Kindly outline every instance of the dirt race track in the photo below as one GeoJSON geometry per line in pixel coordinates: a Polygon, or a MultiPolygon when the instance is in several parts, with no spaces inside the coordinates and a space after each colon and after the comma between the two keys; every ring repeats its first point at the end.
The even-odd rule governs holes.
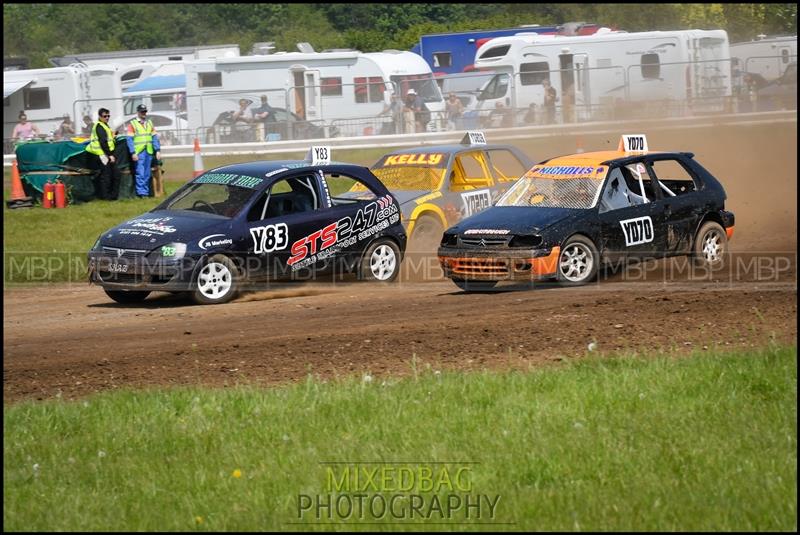
{"type": "MultiPolygon", "coordinates": [[[[112,303],[99,288],[79,283],[6,289],[4,293],[4,400],[72,398],[112,388],[172,385],[230,385],[238,383],[273,384],[303,379],[310,373],[323,378],[369,373],[379,378],[411,374],[413,356],[420,367],[428,364],[435,369],[521,369],[587,355],[587,345],[594,341],[600,354],[620,350],[687,352],[693,350],[758,347],[771,340],[796,345],[797,328],[796,197],[797,186],[796,125],[744,128],[716,133],[705,129],[648,133],[650,147],[690,151],[723,182],[729,195],[728,208],[736,212],[736,232],[730,246],[734,254],[728,269],[709,278],[703,273],[690,273],[681,262],[661,261],[631,267],[623,273],[610,274],[598,283],[578,288],[558,288],[551,285],[501,285],[496,292],[481,294],[463,293],[447,280],[380,285],[351,282],[282,284],[267,291],[249,292],[226,306],[193,306],[187,299],[156,293],[141,306],[123,306],[112,303]]],[[[536,159],[574,151],[574,137],[562,136],[536,146],[519,145],[536,159]]],[[[587,150],[607,144],[608,140],[584,138],[587,150]]]]}

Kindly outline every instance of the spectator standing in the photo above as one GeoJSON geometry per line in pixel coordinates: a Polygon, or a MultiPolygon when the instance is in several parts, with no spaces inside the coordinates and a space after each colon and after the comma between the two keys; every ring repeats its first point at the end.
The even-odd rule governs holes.
{"type": "Polygon", "coordinates": [[[244,141],[244,133],[248,131],[253,120],[252,112],[249,108],[251,102],[246,99],[239,99],[239,109],[234,112],[232,116],[233,126],[233,130],[238,134],[242,141],[244,141]]]}
{"type": "Polygon", "coordinates": [[[81,131],[81,135],[87,137],[91,136],[91,134],[93,127],[92,118],[88,115],[84,115],[83,119],[84,125],[81,131]]]}
{"type": "Polygon", "coordinates": [[[151,120],[147,118],[147,107],[141,103],[137,108],[137,116],[127,125],[127,146],[132,160],[135,164],[135,192],[138,197],[150,196],[151,191],[150,187],[151,171],[154,152],[156,160],[160,160],[160,143],[158,135],[151,120]]]}
{"type": "Polygon", "coordinates": [[[40,135],[40,131],[36,125],[28,121],[25,112],[21,111],[18,116],[18,122],[15,126],[12,132],[12,141],[16,141],[21,140],[26,141],[40,135]]]}
{"type": "Polygon", "coordinates": [[[404,104],[399,94],[392,92],[391,95],[389,104],[385,104],[383,109],[380,115],[385,115],[389,114],[392,118],[392,122],[383,126],[381,130],[381,134],[388,134],[403,133],[402,130],[404,104]]]}
{"type": "Polygon", "coordinates": [[[544,99],[543,103],[545,114],[545,123],[551,124],[555,122],[555,113],[557,98],[557,92],[551,85],[549,80],[545,79],[542,83],[544,91],[544,99]]]}
{"type": "Polygon", "coordinates": [[[536,104],[532,102],[529,107],[524,117],[524,121],[528,124],[536,124],[536,104]]]}
{"type": "Polygon", "coordinates": [[[90,142],[86,148],[87,152],[97,155],[100,161],[101,167],[98,183],[98,198],[105,200],[114,200],[118,198],[121,176],[116,164],[116,159],[113,153],[116,147],[113,133],[108,124],[110,117],[109,109],[100,108],[98,115],[99,119],[92,127],[90,142]]]}
{"type": "Polygon", "coordinates": [[[75,135],[75,130],[73,124],[69,115],[64,115],[62,122],[56,130],[54,134],[54,139],[59,140],[66,139],[71,137],[75,135]]]}
{"type": "Polygon", "coordinates": [[[416,132],[426,132],[426,125],[429,119],[425,120],[425,114],[430,115],[426,108],[422,99],[417,93],[415,89],[411,88],[407,93],[405,102],[406,110],[413,112],[415,128],[416,132]]]}
{"type": "Polygon", "coordinates": [[[268,99],[267,95],[260,95],[261,104],[259,107],[252,110],[253,120],[262,121],[264,125],[264,135],[266,136],[270,133],[268,123],[272,123],[276,122],[275,109],[268,103],[268,99]]]}
{"type": "Polygon", "coordinates": [[[463,103],[461,101],[454,93],[449,93],[445,108],[448,127],[448,130],[455,130],[461,128],[461,120],[463,115],[464,109],[463,103]]]}

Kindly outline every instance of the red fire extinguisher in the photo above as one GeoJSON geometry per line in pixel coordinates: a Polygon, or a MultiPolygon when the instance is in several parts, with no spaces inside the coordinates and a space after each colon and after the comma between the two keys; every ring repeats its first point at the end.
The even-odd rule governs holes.
{"type": "Polygon", "coordinates": [[[55,189],[55,185],[49,181],[44,185],[42,203],[42,207],[48,209],[53,208],[55,189]]]}
{"type": "Polygon", "coordinates": [[[55,208],[66,208],[67,204],[66,190],[64,183],[59,180],[55,185],[55,208]]]}

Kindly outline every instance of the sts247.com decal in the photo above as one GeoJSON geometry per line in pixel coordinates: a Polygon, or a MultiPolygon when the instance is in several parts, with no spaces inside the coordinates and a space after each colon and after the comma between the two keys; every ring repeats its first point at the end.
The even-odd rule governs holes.
{"type": "Polygon", "coordinates": [[[286,263],[295,270],[311,265],[379,232],[398,222],[400,218],[398,207],[390,196],[384,196],[358,210],[354,217],[347,216],[294,242],[291,247],[291,256],[286,263]]]}

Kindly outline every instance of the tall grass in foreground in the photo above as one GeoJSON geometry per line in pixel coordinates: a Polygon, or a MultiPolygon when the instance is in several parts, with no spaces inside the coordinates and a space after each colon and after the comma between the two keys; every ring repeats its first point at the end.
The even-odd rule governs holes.
{"type": "MultiPolygon", "coordinates": [[[[335,524],[298,524],[298,495],[328,494],[325,462],[407,462],[411,468],[445,461],[468,467],[472,494],[500,495],[493,518],[482,516],[480,525],[446,523],[465,520],[463,514],[450,517],[431,516],[427,529],[583,530],[795,530],[797,522],[797,381],[796,348],[771,347],[752,353],[723,353],[678,359],[668,357],[585,359],[557,369],[504,373],[453,373],[424,370],[405,380],[350,379],[327,383],[314,380],[279,388],[186,389],[105,393],[79,402],[27,402],[4,407],[4,525],[6,530],[185,530],[420,529],[406,518],[392,524],[335,524]]],[[[429,502],[434,493],[415,492],[429,502]]],[[[309,514],[302,521],[318,521],[309,514]]]]}

